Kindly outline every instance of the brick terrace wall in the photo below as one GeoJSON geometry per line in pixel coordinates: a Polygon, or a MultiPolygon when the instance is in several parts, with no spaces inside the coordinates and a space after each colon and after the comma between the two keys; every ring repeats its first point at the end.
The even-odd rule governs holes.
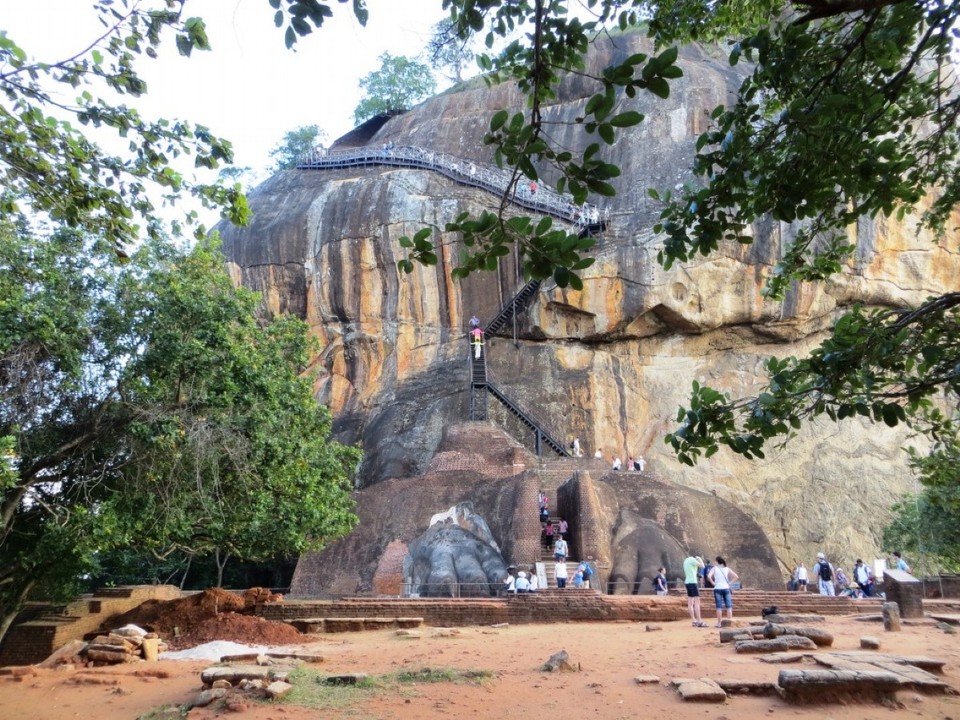
{"type": "Polygon", "coordinates": [[[84,595],[66,606],[58,613],[17,624],[10,628],[0,649],[0,666],[30,664],[42,661],[56,649],[72,640],[81,639],[86,635],[94,632],[112,617],[124,613],[150,599],[168,600],[183,597],[178,587],[167,585],[145,585],[102,589],[92,594],[84,595]]]}
{"type": "MultiPolygon", "coordinates": [[[[311,618],[386,618],[419,617],[429,626],[462,626],[507,623],[518,624],[583,621],[619,621],[660,622],[687,619],[687,598],[678,593],[666,597],[646,596],[606,596],[592,590],[567,589],[511,597],[482,599],[466,598],[347,598],[340,600],[291,601],[264,605],[261,612],[266,619],[286,621],[311,618]]],[[[743,591],[734,593],[735,618],[760,617],[763,606],[776,605],[781,612],[794,613],[842,614],[854,612],[879,612],[880,600],[853,601],[848,598],[829,598],[810,593],[743,591]]]]}

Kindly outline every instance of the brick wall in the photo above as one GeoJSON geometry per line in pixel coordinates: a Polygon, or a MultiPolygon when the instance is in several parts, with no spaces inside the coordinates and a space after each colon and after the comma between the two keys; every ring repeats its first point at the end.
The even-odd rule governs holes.
{"type": "MultiPolygon", "coordinates": [[[[580,590],[570,588],[504,598],[345,598],[341,600],[305,600],[263,605],[262,614],[266,619],[287,621],[322,618],[422,618],[428,626],[462,626],[504,623],[522,624],[547,622],[604,621],[660,622],[686,619],[688,615],[686,597],[677,592],[667,597],[643,596],[607,596],[592,590],[580,590]]],[[[810,593],[743,591],[734,594],[735,617],[760,617],[762,607],[776,605],[782,613],[846,614],[856,611],[879,611],[879,601],[852,601],[848,598],[829,598],[810,593]]]]}
{"type": "Polygon", "coordinates": [[[42,661],[58,648],[72,640],[81,639],[86,635],[94,632],[112,617],[124,613],[150,599],[167,600],[183,597],[178,587],[167,585],[145,585],[109,588],[85,595],[59,609],[51,607],[46,613],[35,613],[36,607],[30,608],[34,615],[34,619],[14,625],[8,632],[0,649],[0,666],[30,664],[42,661]]]}

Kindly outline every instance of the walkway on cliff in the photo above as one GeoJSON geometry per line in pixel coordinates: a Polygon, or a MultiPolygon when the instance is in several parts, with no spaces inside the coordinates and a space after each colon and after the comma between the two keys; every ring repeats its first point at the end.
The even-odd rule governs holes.
{"type": "MultiPolygon", "coordinates": [[[[513,177],[511,172],[497,167],[484,165],[448,154],[435,152],[415,146],[395,146],[391,143],[378,147],[362,147],[339,150],[317,151],[300,156],[296,164],[296,169],[331,169],[372,166],[405,167],[424,169],[436,172],[460,184],[478,188],[502,197],[510,188],[513,177]]],[[[550,216],[578,226],[581,235],[596,234],[606,226],[597,207],[591,204],[575,205],[571,195],[561,194],[537,184],[519,181],[507,199],[515,205],[550,216]]]]}

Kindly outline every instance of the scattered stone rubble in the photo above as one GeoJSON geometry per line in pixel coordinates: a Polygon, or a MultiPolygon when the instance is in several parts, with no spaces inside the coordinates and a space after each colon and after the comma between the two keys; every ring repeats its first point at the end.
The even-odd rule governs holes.
{"type": "MultiPolygon", "coordinates": [[[[737,653],[753,652],[766,654],[760,661],[781,663],[808,663],[816,666],[780,670],[777,683],[676,678],[670,682],[684,701],[703,702],[723,702],[732,694],[777,695],[790,702],[809,704],[851,700],[865,702],[896,703],[896,691],[908,689],[929,694],[960,694],[936,676],[942,675],[944,662],[926,657],[904,657],[863,651],[785,652],[800,650],[808,651],[832,646],[834,637],[826,630],[785,623],[786,617],[770,615],[764,624],[720,629],[720,643],[733,643],[737,653]]],[[[893,610],[884,607],[884,618],[887,631],[897,631],[899,615],[893,610]]],[[[861,648],[875,650],[881,646],[877,638],[866,636],[860,639],[861,648]]]]}

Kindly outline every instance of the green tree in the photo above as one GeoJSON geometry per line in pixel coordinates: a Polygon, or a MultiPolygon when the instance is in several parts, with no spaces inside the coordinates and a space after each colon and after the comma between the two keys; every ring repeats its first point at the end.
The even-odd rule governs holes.
{"type": "Polygon", "coordinates": [[[407,109],[430,96],[435,91],[436,83],[428,66],[410,58],[382,53],[378,59],[381,64],[379,69],[364,76],[359,83],[365,94],[354,111],[354,120],[358,125],[373,117],[385,113],[396,113],[407,109]]]}
{"type": "MultiPolygon", "coordinates": [[[[152,7],[139,4],[122,8],[107,0],[93,2],[106,30],[80,54],[57,61],[36,61],[0,30],[0,153],[0,182],[6,190],[0,209],[5,215],[22,209],[47,216],[57,223],[90,232],[113,244],[120,251],[143,236],[158,237],[168,232],[179,234],[184,223],[196,224],[196,212],[189,212],[176,222],[166,222],[157,214],[156,197],[173,204],[189,193],[207,207],[219,207],[224,217],[242,225],[249,217],[249,209],[239,189],[190,182],[174,158],[192,155],[195,168],[215,168],[232,160],[231,143],[214,136],[206,127],[168,119],[148,120],[122,100],[142,96],[148,88],[135,69],[136,60],[157,58],[163,36],[173,34],[180,54],[209,49],[205,26],[199,18],[182,18],[182,2],[158,0],[152,7]],[[91,139],[96,132],[112,132],[130,148],[127,154],[108,152],[91,139]]],[[[195,234],[200,238],[206,230],[197,224],[195,234]]]]}
{"type": "Polygon", "coordinates": [[[960,442],[955,431],[939,433],[931,451],[919,454],[914,448],[908,448],[911,467],[923,487],[918,494],[905,496],[892,507],[893,520],[883,531],[883,547],[889,551],[902,550],[913,558],[911,562],[915,574],[943,571],[956,572],[960,569],[960,442]]]}
{"type": "Polygon", "coordinates": [[[470,48],[470,42],[458,34],[456,25],[451,19],[446,18],[434,25],[432,32],[425,51],[430,64],[434,69],[445,74],[448,79],[456,83],[463,82],[463,70],[470,64],[474,62],[475,54],[470,48]]]}
{"type": "Polygon", "coordinates": [[[270,152],[270,156],[275,162],[273,169],[275,171],[294,168],[298,159],[303,155],[315,150],[317,146],[326,140],[326,134],[319,126],[315,125],[301,126],[285,133],[282,140],[270,152]]]}
{"type": "Polygon", "coordinates": [[[37,240],[22,223],[4,223],[0,251],[0,434],[8,451],[0,518],[0,631],[5,631],[23,601],[33,593],[47,597],[70,596],[83,573],[95,571],[96,553],[133,546],[161,558],[173,553],[217,555],[221,559],[259,559],[316,548],[347,531],[355,520],[349,493],[359,451],[330,441],[330,416],[312,397],[309,378],[300,377],[312,348],[302,321],[286,318],[257,320],[258,297],[232,285],[216,247],[204,242],[188,253],[162,243],[149,243],[120,268],[76,231],[62,230],[37,240]]]}

